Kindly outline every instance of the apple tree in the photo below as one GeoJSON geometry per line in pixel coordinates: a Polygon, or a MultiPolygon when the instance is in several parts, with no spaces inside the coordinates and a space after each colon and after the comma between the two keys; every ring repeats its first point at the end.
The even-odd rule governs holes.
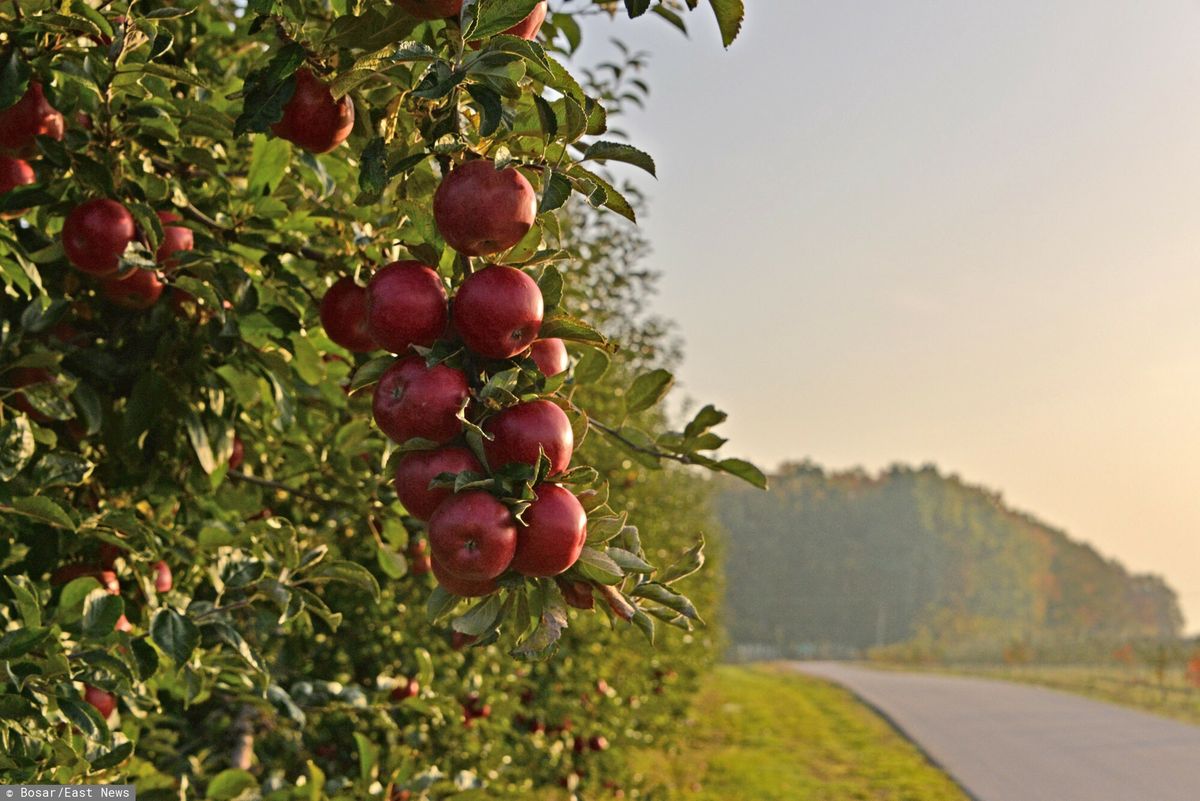
{"type": "MultiPolygon", "coordinates": [[[[634,220],[636,204],[607,168],[617,161],[654,173],[652,157],[605,131],[622,98],[622,72],[580,80],[568,69],[588,13],[655,15],[679,27],[699,2],[566,2],[552,11],[536,0],[249,0],[241,2],[32,2],[13,3],[0,22],[0,280],[0,559],[6,580],[0,590],[0,778],[7,781],[130,780],[143,794],[432,797],[618,785],[586,770],[584,757],[636,733],[641,698],[595,672],[654,660],[646,695],[662,695],[679,674],[663,657],[697,645],[700,610],[683,590],[704,562],[703,542],[680,521],[703,523],[701,467],[764,483],[752,464],[720,456],[722,413],[706,405],[674,430],[660,406],[674,379],[652,349],[659,332],[597,307],[621,295],[604,248],[638,241],[611,218],[634,220]],[[585,684],[594,731],[535,717],[585,684]],[[642,336],[632,352],[605,328],[642,336]],[[663,647],[630,644],[630,632],[663,647]]],[[[709,0],[727,45],[740,25],[741,2],[709,0]]]]}

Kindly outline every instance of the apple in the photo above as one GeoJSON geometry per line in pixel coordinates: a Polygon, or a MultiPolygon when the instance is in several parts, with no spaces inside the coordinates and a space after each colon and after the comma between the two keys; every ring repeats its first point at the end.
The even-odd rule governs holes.
{"type": "Polygon", "coordinates": [[[397,684],[390,694],[390,698],[394,701],[402,701],[407,699],[416,697],[420,691],[420,685],[415,679],[407,678],[403,678],[397,684]]]}
{"type": "Polygon", "coordinates": [[[158,593],[165,593],[170,591],[173,586],[173,576],[170,566],[164,561],[159,561],[154,566],[154,580],[155,588],[158,593]]]}
{"type": "Polygon", "coordinates": [[[430,488],[431,482],[442,473],[483,472],[482,466],[470,450],[462,447],[450,447],[432,451],[420,451],[409,453],[398,463],[395,474],[395,486],[398,497],[410,515],[419,520],[428,521],[439,505],[454,493],[451,488],[430,488]]]}
{"type": "Polygon", "coordinates": [[[540,451],[544,451],[551,464],[550,475],[557,475],[566,470],[572,458],[574,443],[570,421],[564,411],[550,400],[540,399],[507,408],[487,420],[482,428],[493,439],[484,441],[483,445],[489,466],[494,472],[513,462],[537,466],[540,451]]]}
{"type": "Polygon", "coordinates": [[[479,638],[474,635],[470,635],[457,631],[452,631],[451,636],[451,648],[456,651],[461,651],[473,645],[479,638]]]}
{"type": "Polygon", "coordinates": [[[513,167],[497,170],[493,161],[480,159],[466,162],[454,169],[445,177],[435,193],[433,203],[435,223],[447,243],[463,256],[481,256],[506,250],[517,244],[531,229],[537,216],[537,197],[528,180],[513,167]]]}
{"type": "Polygon", "coordinates": [[[425,347],[432,345],[445,331],[448,321],[447,296],[441,279],[434,269],[418,261],[398,261],[384,267],[372,277],[367,287],[367,329],[378,345],[394,353],[405,353],[414,345],[425,347]]]}
{"type": "Polygon", "coordinates": [[[358,285],[352,277],[341,277],[327,290],[320,303],[319,314],[322,325],[326,333],[333,342],[353,352],[370,352],[378,347],[367,328],[367,289],[358,285]]]}
{"type": "Polygon", "coordinates": [[[522,21],[507,29],[502,33],[528,40],[535,40],[546,18],[548,7],[548,2],[544,0],[536,5],[530,13],[522,21]]]}
{"type": "Polygon", "coordinates": [[[244,444],[240,437],[235,434],[230,457],[229,455],[228,464],[230,470],[239,470],[244,461],[244,444]]]}
{"type": "Polygon", "coordinates": [[[508,266],[492,265],[470,275],[462,283],[454,299],[453,314],[455,329],[467,347],[473,352],[490,359],[507,359],[523,351],[534,341],[542,324],[544,309],[542,294],[535,281],[521,270],[508,266]]]}
{"type": "Polygon", "coordinates": [[[99,560],[101,565],[108,570],[112,570],[115,561],[125,553],[124,549],[114,544],[106,542],[102,542],[99,547],[99,560]]]}
{"type": "Polygon", "coordinates": [[[394,0],[394,2],[411,15],[424,20],[435,20],[459,15],[463,5],[463,0],[394,0]]]}
{"type": "Polygon", "coordinates": [[[406,549],[407,555],[412,558],[416,558],[426,554],[428,547],[428,540],[415,538],[410,540],[406,549]]]}
{"type": "Polygon", "coordinates": [[[558,338],[550,338],[535,340],[530,347],[529,355],[536,364],[540,372],[548,378],[565,372],[569,365],[569,357],[563,340],[558,338]]]}
{"type": "MultiPolygon", "coordinates": [[[[21,159],[4,156],[0,156],[0,195],[4,195],[18,187],[35,183],[36,177],[33,169],[27,162],[21,159]]],[[[5,218],[12,218],[21,216],[25,210],[14,210],[1,215],[5,218]]]]}
{"type": "Polygon", "coordinates": [[[85,684],[84,701],[90,704],[98,711],[102,718],[106,720],[111,716],[116,707],[116,699],[114,695],[93,686],[85,684]]]}
{"type": "Polygon", "coordinates": [[[494,496],[483,490],[473,490],[453,495],[440,505],[430,519],[428,535],[434,563],[435,575],[439,575],[438,568],[451,576],[473,582],[486,582],[499,576],[509,567],[516,549],[517,535],[516,522],[508,508],[494,496]]]}
{"type": "MultiPolygon", "coordinates": [[[[431,562],[432,572],[439,585],[448,592],[457,596],[469,598],[487,596],[498,590],[499,586],[494,580],[480,581],[470,581],[451,575],[434,558],[431,562]]],[[[462,650],[475,642],[477,637],[465,635],[455,630],[452,642],[453,650],[462,650]]]]}
{"type": "Polygon", "coordinates": [[[102,280],[100,287],[102,295],[110,302],[119,307],[131,310],[147,310],[157,302],[165,287],[156,270],[134,269],[124,278],[109,278],[102,280]]]}
{"type": "Polygon", "coordinates": [[[421,554],[411,557],[409,567],[411,573],[416,576],[423,576],[428,574],[432,569],[432,562],[431,557],[427,554],[421,554]]]}
{"type": "Polygon", "coordinates": [[[589,738],[588,743],[589,748],[593,751],[603,751],[608,749],[609,743],[605,737],[596,735],[589,738]]]}
{"type": "Polygon", "coordinates": [[[108,594],[113,595],[120,595],[120,584],[115,572],[108,570],[100,571],[99,577],[99,581],[108,594]]]}
{"type": "Polygon", "coordinates": [[[510,567],[523,575],[531,577],[551,577],[563,573],[577,561],[586,540],[587,515],[582,506],[570,491],[558,484],[541,484],[533,489],[537,497],[523,514],[524,524],[518,527],[516,552],[510,567]]]}
{"type": "Polygon", "coordinates": [[[105,276],[116,272],[125,249],[138,236],[133,217],[121,203],[107,199],[91,199],[77,206],[69,213],[63,225],[61,236],[65,253],[72,264],[81,271],[99,276],[105,276]]]}
{"type": "Polygon", "coordinates": [[[282,118],[272,126],[272,130],[277,136],[290,141],[304,149],[317,154],[329,152],[348,138],[354,124],[355,114],[351,98],[347,95],[338,100],[334,99],[327,85],[322,82],[307,68],[301,68],[295,72],[295,87],[291,98],[284,107],[282,118]]]}
{"type": "Polygon", "coordinates": [[[375,389],[373,400],[374,419],[384,434],[394,441],[401,444],[413,438],[421,438],[440,444],[447,443],[461,432],[461,423],[457,416],[470,395],[466,377],[461,371],[439,364],[429,369],[421,357],[411,356],[397,362],[384,373],[375,389]]]}
{"type": "Polygon", "coordinates": [[[64,122],[62,114],[53,108],[45,98],[42,86],[39,82],[32,81],[21,99],[14,105],[0,112],[0,149],[9,151],[22,152],[28,151],[34,144],[37,136],[48,136],[56,140],[62,140],[64,133],[64,122]]]}
{"type": "Polygon", "coordinates": [[[190,251],[194,249],[194,233],[186,227],[169,224],[182,221],[181,217],[173,212],[165,211],[158,211],[157,215],[162,225],[163,235],[155,255],[156,263],[166,270],[175,270],[178,266],[178,259],[174,258],[174,254],[185,251],[190,251]]]}
{"type": "Polygon", "coordinates": [[[81,563],[76,563],[62,566],[54,570],[51,575],[50,582],[51,586],[59,586],[70,582],[78,578],[89,576],[96,576],[98,572],[94,566],[81,563]]]}

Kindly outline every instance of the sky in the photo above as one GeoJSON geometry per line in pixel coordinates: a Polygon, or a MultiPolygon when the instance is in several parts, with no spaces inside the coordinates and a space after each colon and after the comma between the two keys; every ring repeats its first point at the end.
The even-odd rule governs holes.
{"type": "Polygon", "coordinates": [[[690,40],[659,20],[590,21],[582,63],[605,56],[611,34],[650,52],[648,108],[621,119],[621,127],[658,161],[658,180],[642,182],[650,203],[643,225],[664,278],[656,310],[677,322],[687,350],[679,381],[687,395],[729,411],[729,451],[768,467],[808,457],[829,468],[927,462],[1003,492],[1007,502],[1088,541],[1136,571],[1160,573],[1179,591],[1190,631],[1200,630],[1200,269],[1200,1],[1056,0],[1047,4],[921,0],[892,3],[748,0],[747,20],[741,38],[726,52],[705,8],[690,14],[690,40]]]}

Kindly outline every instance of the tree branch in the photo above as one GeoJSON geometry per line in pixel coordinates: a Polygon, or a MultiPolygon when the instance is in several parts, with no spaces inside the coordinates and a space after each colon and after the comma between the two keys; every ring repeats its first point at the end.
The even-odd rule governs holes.
{"type": "Polygon", "coordinates": [[[316,503],[331,506],[336,506],[348,509],[359,509],[357,505],[335,499],[323,498],[315,494],[274,481],[253,476],[231,469],[226,475],[231,479],[283,492],[316,503]]]}

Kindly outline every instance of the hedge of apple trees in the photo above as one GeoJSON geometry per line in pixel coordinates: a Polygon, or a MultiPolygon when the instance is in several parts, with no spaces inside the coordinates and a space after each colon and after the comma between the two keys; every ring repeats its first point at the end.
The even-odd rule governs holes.
{"type": "MultiPolygon", "coordinates": [[[[651,277],[636,263],[645,246],[633,227],[637,196],[617,188],[612,161],[654,172],[653,159],[608,130],[608,116],[644,94],[635,53],[596,72],[567,69],[582,37],[579,17],[599,13],[656,16],[680,28],[700,0],[547,3],[534,0],[248,0],[242,3],[33,1],[4,4],[0,17],[0,324],[0,781],[131,781],[152,797],[388,798],[527,797],[546,788],[581,796],[640,793],[620,750],[666,744],[714,642],[698,611],[713,608],[714,582],[705,564],[705,468],[763,484],[752,464],[720,456],[722,412],[705,405],[673,425],[660,404],[671,388],[669,340],[644,311],[651,277]]],[[[727,45],[740,27],[741,2],[707,0],[727,45]]]]}

